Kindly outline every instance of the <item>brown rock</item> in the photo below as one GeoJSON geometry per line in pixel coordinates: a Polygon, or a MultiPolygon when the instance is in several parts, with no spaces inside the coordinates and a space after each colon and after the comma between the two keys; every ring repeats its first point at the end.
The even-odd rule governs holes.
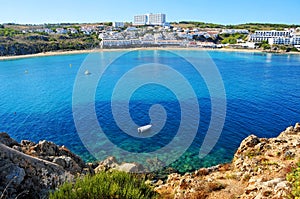
{"type": "Polygon", "coordinates": [[[259,143],[260,143],[260,141],[258,137],[254,135],[251,135],[249,136],[245,139],[242,141],[241,146],[253,147],[259,143]]]}
{"type": "Polygon", "coordinates": [[[296,123],[294,129],[295,132],[300,132],[300,123],[296,123]]]}
{"type": "Polygon", "coordinates": [[[19,144],[8,136],[6,133],[0,133],[0,197],[9,199],[12,198],[16,198],[18,194],[22,193],[22,198],[48,198],[49,189],[54,189],[66,181],[72,180],[79,173],[94,173],[91,167],[85,164],[80,157],[74,154],[64,147],[59,147],[52,142],[42,141],[37,144],[26,140],[24,140],[19,144]],[[3,190],[7,187],[9,191],[3,193],[3,190]]]}
{"type": "Polygon", "coordinates": [[[5,145],[11,147],[15,145],[19,146],[17,145],[19,145],[18,142],[13,139],[6,133],[2,132],[1,134],[0,132],[0,143],[4,144],[5,145]]]}
{"type": "Polygon", "coordinates": [[[132,173],[140,173],[144,172],[144,169],[142,165],[141,164],[133,163],[122,163],[122,164],[116,167],[115,169],[121,171],[132,173]]]}

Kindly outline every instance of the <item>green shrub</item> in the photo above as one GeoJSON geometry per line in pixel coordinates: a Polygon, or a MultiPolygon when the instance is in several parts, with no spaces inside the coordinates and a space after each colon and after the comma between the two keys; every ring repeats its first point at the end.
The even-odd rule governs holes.
{"type": "Polygon", "coordinates": [[[75,183],[66,183],[62,185],[59,189],[52,193],[50,193],[50,199],[65,199],[69,198],[82,199],[111,198],[130,198],[134,199],[151,198],[156,198],[157,194],[150,186],[145,184],[145,181],[140,178],[135,177],[134,175],[123,172],[114,171],[110,173],[108,172],[102,172],[97,174],[93,176],[88,175],[82,178],[77,179],[75,183]]]}
{"type": "Polygon", "coordinates": [[[299,50],[295,47],[293,47],[289,50],[292,52],[299,52],[299,50]]]}
{"type": "Polygon", "coordinates": [[[237,39],[240,39],[245,40],[247,36],[248,35],[237,33],[233,34],[221,34],[222,42],[222,44],[235,44],[237,43],[237,39]]]}
{"type": "Polygon", "coordinates": [[[295,198],[299,198],[300,196],[300,162],[297,163],[298,167],[294,169],[293,170],[291,173],[287,174],[287,175],[286,179],[290,182],[292,183],[292,193],[291,193],[294,199],[295,198]]]}

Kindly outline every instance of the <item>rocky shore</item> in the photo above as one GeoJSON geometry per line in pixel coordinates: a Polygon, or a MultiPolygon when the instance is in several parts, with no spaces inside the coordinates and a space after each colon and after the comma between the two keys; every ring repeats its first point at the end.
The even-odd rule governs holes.
{"type": "MultiPolygon", "coordinates": [[[[231,163],[216,166],[209,168],[202,168],[192,173],[187,173],[183,175],[176,173],[169,174],[165,181],[161,180],[149,180],[148,183],[153,185],[162,198],[253,198],[257,199],[270,198],[287,198],[291,190],[291,183],[286,180],[286,174],[292,171],[300,157],[300,124],[298,123],[293,127],[289,127],[276,138],[259,138],[254,135],[251,135],[242,141],[241,145],[236,152],[231,163]]],[[[96,163],[84,163],[80,157],[69,151],[66,147],[57,145],[48,141],[42,141],[35,143],[30,141],[24,140],[19,143],[11,138],[5,133],[0,133],[0,199],[13,198],[47,198],[49,190],[53,190],[64,182],[73,180],[78,176],[88,174],[93,174],[102,171],[113,169],[129,172],[142,172],[146,169],[141,165],[134,163],[119,163],[114,157],[110,157],[103,161],[96,163]]]]}
{"type": "Polygon", "coordinates": [[[30,141],[24,140],[19,143],[9,137],[9,135],[5,133],[0,133],[0,198],[45,198],[48,194],[49,189],[53,189],[66,181],[70,181],[74,179],[74,177],[80,174],[93,173],[93,169],[84,163],[79,156],[75,155],[63,146],[60,147],[51,142],[45,141],[40,141],[38,144],[30,141]]]}
{"type": "Polygon", "coordinates": [[[294,169],[300,157],[300,124],[298,123],[293,127],[289,127],[276,138],[259,138],[255,135],[251,135],[242,141],[233,158],[232,163],[222,165],[218,165],[211,168],[203,168],[198,170],[193,173],[189,173],[182,175],[176,173],[169,175],[167,181],[155,188],[164,198],[234,198],[257,199],[265,199],[270,198],[275,199],[288,198],[291,191],[291,183],[286,180],[286,175],[294,169]]]}
{"type": "Polygon", "coordinates": [[[103,161],[95,163],[86,163],[78,156],[63,146],[59,146],[51,142],[45,140],[35,143],[27,140],[23,140],[19,143],[13,139],[6,133],[0,133],[0,199],[23,198],[47,198],[48,196],[49,190],[53,190],[66,181],[72,181],[77,177],[82,175],[98,173],[99,172],[114,169],[127,172],[143,172],[144,170],[142,165],[135,163],[120,163],[113,157],[109,157],[103,161]]]}

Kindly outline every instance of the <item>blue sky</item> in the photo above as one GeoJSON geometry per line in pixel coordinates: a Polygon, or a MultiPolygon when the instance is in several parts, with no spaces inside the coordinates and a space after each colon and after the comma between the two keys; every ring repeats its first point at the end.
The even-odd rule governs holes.
{"type": "Polygon", "coordinates": [[[279,23],[294,24],[300,24],[300,0],[264,0],[209,0],[140,0],[72,0],[45,0],[41,1],[35,0],[0,0],[0,23],[6,23],[11,22],[15,23],[28,24],[58,23],[65,22],[77,22],[81,23],[86,22],[123,21],[133,22],[133,16],[137,14],[152,13],[165,13],[167,16],[167,21],[177,21],[188,20],[226,24],[234,24],[254,22],[279,23]]]}

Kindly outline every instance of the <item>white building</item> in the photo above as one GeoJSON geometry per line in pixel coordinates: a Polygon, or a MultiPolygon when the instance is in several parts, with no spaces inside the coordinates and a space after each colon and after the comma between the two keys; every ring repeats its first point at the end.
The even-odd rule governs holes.
{"type": "Polygon", "coordinates": [[[249,34],[249,31],[245,29],[223,29],[221,33],[222,34],[237,34],[235,33],[244,34],[249,34]]]}
{"type": "Polygon", "coordinates": [[[112,26],[115,28],[123,28],[124,26],[124,22],[113,22],[112,26]]]}
{"type": "Polygon", "coordinates": [[[78,32],[78,30],[74,28],[68,28],[68,31],[72,34],[77,34],[78,32]]]}
{"type": "Polygon", "coordinates": [[[148,19],[147,15],[136,15],[138,16],[134,16],[134,25],[146,25],[148,20],[148,19]]]}
{"type": "Polygon", "coordinates": [[[300,36],[294,36],[290,38],[286,37],[270,38],[268,42],[271,45],[275,44],[288,45],[300,45],[300,36]]]}
{"type": "Polygon", "coordinates": [[[291,44],[297,46],[299,46],[300,44],[300,35],[295,35],[291,40],[291,44]]]}
{"type": "Polygon", "coordinates": [[[271,45],[275,44],[282,45],[300,45],[300,36],[296,34],[294,29],[286,29],[288,30],[281,31],[277,31],[273,30],[269,31],[255,31],[255,33],[250,36],[250,41],[254,42],[258,42],[267,41],[271,45]]]}
{"type": "Polygon", "coordinates": [[[255,33],[250,36],[250,41],[255,42],[269,41],[269,39],[274,38],[285,37],[290,38],[291,36],[292,31],[291,30],[281,31],[272,30],[270,31],[255,31],[255,33]]]}
{"type": "Polygon", "coordinates": [[[166,15],[161,13],[155,14],[149,13],[151,14],[138,15],[134,16],[134,25],[152,25],[156,26],[156,25],[160,26],[164,26],[169,24],[166,21],[166,15]]]}
{"type": "Polygon", "coordinates": [[[160,14],[149,14],[147,15],[148,17],[147,25],[155,25],[164,26],[164,25],[166,22],[166,15],[164,14],[158,13],[160,14]]]}
{"type": "Polygon", "coordinates": [[[62,28],[56,28],[56,33],[59,34],[67,34],[68,31],[66,29],[62,28]]]}

